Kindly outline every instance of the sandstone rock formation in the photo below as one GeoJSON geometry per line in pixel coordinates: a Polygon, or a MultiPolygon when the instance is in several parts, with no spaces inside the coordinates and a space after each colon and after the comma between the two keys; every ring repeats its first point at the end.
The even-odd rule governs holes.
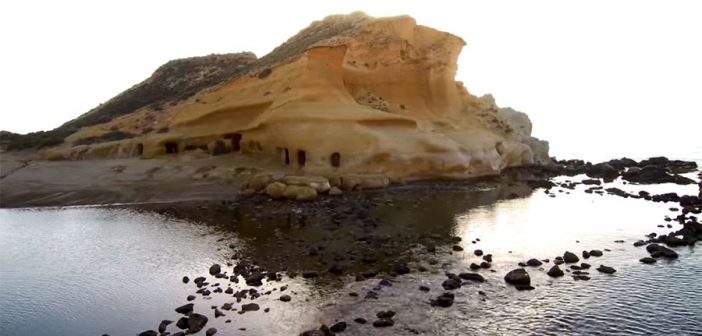
{"type": "Polygon", "coordinates": [[[84,128],[68,137],[63,145],[43,151],[45,155],[57,159],[70,159],[139,156],[143,158],[172,155],[195,149],[203,149],[215,155],[242,155],[251,157],[265,167],[294,170],[298,173],[332,176],[355,174],[379,174],[394,179],[410,179],[443,176],[460,178],[498,173],[505,167],[545,162],[549,160],[547,143],[531,137],[531,123],[526,115],[508,108],[498,108],[491,96],[472,96],[461,83],[455,81],[458,55],[466,42],[457,36],[419,25],[410,17],[373,18],[359,12],[347,15],[331,16],[314,23],[262,58],[253,61],[251,54],[232,78],[199,91],[186,100],[156,108],[152,104],[104,123],[84,128]],[[131,138],[99,143],[85,141],[116,131],[137,135],[131,138]],[[147,118],[152,131],[143,132],[147,118]]]}

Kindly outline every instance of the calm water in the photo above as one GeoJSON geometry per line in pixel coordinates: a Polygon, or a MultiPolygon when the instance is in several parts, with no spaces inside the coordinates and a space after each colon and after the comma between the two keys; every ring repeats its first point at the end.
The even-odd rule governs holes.
{"type": "MultiPolygon", "coordinates": [[[[384,252],[377,266],[407,259],[411,268],[426,267],[427,272],[415,272],[392,279],[393,286],[376,289],[380,299],[364,299],[364,294],[378,284],[378,278],[357,282],[352,275],[314,280],[284,278],[283,283],[266,283],[260,291],[271,290],[287,283],[293,302],[281,303],[275,294],[255,300],[271,312],[258,311],[241,315],[229,311],[226,318],[213,319],[209,306],[232,301],[230,296],[219,295],[195,300],[197,311],[208,314],[211,323],[225,335],[288,335],[342,319],[350,324],[345,334],[355,335],[422,334],[459,335],[469,334],[638,335],[660,334],[702,335],[702,254],[697,247],[678,248],[680,259],[648,266],[638,262],[646,250],[630,245],[650,232],[666,233],[671,230],[657,227],[666,215],[673,215],[668,205],[566,190],[553,199],[539,190],[516,199],[500,200],[508,191],[488,185],[476,191],[459,184],[454,186],[411,185],[372,193],[347,195],[355,200],[369,198],[368,211],[377,222],[368,236],[387,236],[391,243],[376,248],[384,252]],[[551,259],[567,250],[578,252],[593,249],[611,249],[602,257],[587,260],[595,267],[603,264],[617,268],[615,275],[605,275],[591,269],[592,281],[575,281],[569,276],[553,280],[536,268],[529,269],[536,291],[518,292],[505,284],[501,277],[518,263],[533,257],[551,259]],[[481,270],[488,282],[455,289],[456,303],[450,308],[431,308],[428,301],[440,293],[445,272],[466,272],[470,263],[481,261],[471,253],[476,247],[494,255],[493,272],[481,270]],[[433,233],[458,235],[466,252],[450,252],[450,244],[437,244],[439,254],[427,255],[424,237],[433,233]],[[376,310],[391,309],[397,312],[395,327],[382,330],[352,322],[356,316],[372,321],[376,310]],[[433,288],[427,293],[416,290],[421,282],[433,288]],[[359,297],[348,296],[349,292],[361,293],[359,297]]],[[[327,256],[353,251],[358,245],[358,226],[342,225],[329,230],[324,210],[308,217],[301,208],[283,215],[261,211],[265,204],[226,211],[198,213],[175,217],[144,210],[103,208],[0,209],[0,297],[0,336],[46,335],[131,335],[156,327],[162,319],[177,320],[178,316],[172,309],[186,302],[185,297],[194,292],[194,286],[181,283],[181,277],[204,275],[213,262],[225,264],[233,255],[273,265],[275,261],[296,271],[317,267],[318,259],[306,259],[307,245],[293,243],[305,240],[325,246],[327,256]]],[[[644,188],[650,191],[671,191],[689,194],[697,193],[696,186],[661,186],[644,188]]],[[[639,186],[620,186],[635,191],[639,186]]]]}

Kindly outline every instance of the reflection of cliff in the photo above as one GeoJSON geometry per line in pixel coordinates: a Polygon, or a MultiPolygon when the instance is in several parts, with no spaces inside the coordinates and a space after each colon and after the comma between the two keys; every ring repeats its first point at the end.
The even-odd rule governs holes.
{"type": "Polygon", "coordinates": [[[428,246],[450,245],[450,236],[455,235],[456,218],[466,214],[477,207],[490,205],[502,199],[528,196],[533,190],[520,183],[513,185],[499,184],[493,189],[477,191],[455,183],[443,185],[433,183],[388,189],[378,192],[353,193],[329,199],[322,204],[314,203],[275,202],[267,204],[263,213],[259,208],[260,199],[245,199],[232,206],[211,204],[205,207],[174,205],[144,205],[145,209],[153,210],[196,222],[203,222],[220,230],[233,232],[245,244],[237,247],[237,258],[252,261],[265,269],[278,270],[285,268],[293,272],[313,270],[325,273],[332,265],[337,265],[347,274],[373,270],[391,273],[396,265],[414,261],[414,257],[406,253],[417,244],[428,246]]]}
{"type": "MultiPolygon", "coordinates": [[[[531,125],[526,115],[510,109],[498,109],[490,96],[478,98],[470,94],[455,78],[458,56],[465,42],[457,36],[418,25],[412,17],[372,18],[359,12],[344,16],[332,16],[312,24],[268,55],[249,64],[241,74],[228,81],[201,91],[188,100],[159,112],[159,124],[152,128],[167,130],[124,140],[74,147],[64,146],[47,152],[50,156],[71,158],[129,156],[153,157],[200,148],[216,154],[239,155],[277,159],[281,167],[290,166],[312,173],[383,173],[391,177],[409,178],[435,176],[465,177],[495,173],[506,167],[548,160],[547,144],[530,137],[531,125]]],[[[117,129],[133,134],[141,116],[149,111],[142,109],[107,123],[84,129],[69,137],[70,142],[80,142],[81,137],[117,129]]]]}

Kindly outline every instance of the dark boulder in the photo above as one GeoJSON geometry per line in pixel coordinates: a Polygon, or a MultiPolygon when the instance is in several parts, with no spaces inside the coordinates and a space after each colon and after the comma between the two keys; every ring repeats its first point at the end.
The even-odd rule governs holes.
{"type": "Polygon", "coordinates": [[[181,317],[176,323],[176,327],[177,327],[184,330],[185,329],[186,329],[189,327],[188,322],[188,318],[186,317],[181,317]]]}
{"type": "Polygon", "coordinates": [[[565,252],[562,259],[567,263],[575,263],[579,261],[579,257],[573,253],[568,251],[566,252],[565,252]]]}
{"type": "Polygon", "coordinates": [[[445,307],[444,308],[452,306],[454,302],[454,294],[450,293],[444,293],[429,302],[433,306],[445,307]]]}
{"type": "Polygon", "coordinates": [[[156,331],[152,330],[149,330],[142,332],[137,335],[139,336],[158,336],[158,333],[156,331]]]}
{"type": "Polygon", "coordinates": [[[159,323],[158,332],[160,333],[164,333],[166,330],[168,325],[169,325],[174,322],[170,320],[162,320],[160,324],[159,323]]]}
{"type": "Polygon", "coordinates": [[[619,171],[615,168],[607,163],[598,163],[587,168],[586,173],[587,176],[593,178],[603,178],[607,180],[613,180],[619,176],[619,171]]]}
{"type": "Polygon", "coordinates": [[[260,307],[258,304],[254,303],[250,303],[248,304],[243,304],[241,308],[241,311],[246,312],[253,311],[257,311],[261,308],[260,307]]]}
{"type": "Polygon", "coordinates": [[[664,246],[657,244],[650,244],[646,246],[646,250],[650,253],[652,257],[656,258],[658,257],[662,257],[672,259],[678,258],[678,254],[674,251],[664,246]]]}
{"type": "Polygon", "coordinates": [[[216,334],[217,333],[217,329],[215,328],[209,328],[208,330],[207,328],[205,335],[208,336],[212,336],[216,334]]]}
{"type": "Polygon", "coordinates": [[[347,323],[342,321],[336,323],[330,327],[330,331],[334,332],[335,333],[339,333],[345,331],[347,327],[347,323]]]}
{"type": "Polygon", "coordinates": [[[193,313],[189,316],[188,321],[188,333],[193,334],[198,332],[204,328],[208,321],[207,317],[203,315],[195,313],[193,313]]]}
{"type": "Polygon", "coordinates": [[[530,266],[535,267],[541,266],[543,263],[539,260],[534,258],[530,258],[526,263],[526,265],[530,266]]]}
{"type": "Polygon", "coordinates": [[[515,269],[509,272],[505,275],[504,280],[508,283],[514,285],[526,285],[526,286],[530,285],[530,277],[526,270],[519,268],[520,269],[515,269]]]}
{"type": "Polygon", "coordinates": [[[186,315],[193,311],[194,304],[192,303],[188,303],[190,304],[186,304],[175,309],[176,312],[180,314],[186,315]]]}
{"type": "Polygon", "coordinates": [[[213,264],[209,269],[209,274],[212,275],[216,275],[220,273],[221,271],[221,266],[218,264],[213,264]]]}
{"type": "Polygon", "coordinates": [[[604,253],[600,250],[590,250],[589,253],[590,256],[597,257],[601,257],[603,254],[604,253]]]}
{"type": "Polygon", "coordinates": [[[467,272],[465,273],[461,273],[458,275],[460,278],[464,280],[468,280],[478,282],[485,282],[485,280],[483,276],[477,273],[471,273],[467,272]]]}
{"type": "Polygon", "coordinates": [[[655,259],[651,257],[645,257],[638,260],[641,261],[639,262],[646,264],[652,264],[656,262],[656,259],[655,259]]]}
{"type": "Polygon", "coordinates": [[[554,265],[546,274],[552,277],[560,277],[564,276],[564,272],[562,271],[558,265],[554,265]]]}
{"type": "Polygon", "coordinates": [[[291,297],[290,296],[286,294],[287,295],[283,295],[279,297],[280,301],[284,302],[288,302],[291,301],[291,297]]]}
{"type": "Polygon", "coordinates": [[[600,265],[597,269],[599,272],[607,274],[613,274],[617,271],[612,267],[607,266],[603,265],[600,265]]]}
{"type": "Polygon", "coordinates": [[[587,251],[582,251],[582,256],[585,260],[586,259],[590,258],[590,253],[587,251]]]}

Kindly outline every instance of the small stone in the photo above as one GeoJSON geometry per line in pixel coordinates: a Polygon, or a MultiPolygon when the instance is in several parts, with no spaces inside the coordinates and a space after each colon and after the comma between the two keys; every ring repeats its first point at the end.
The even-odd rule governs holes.
{"type": "Polygon", "coordinates": [[[261,308],[260,307],[258,304],[254,303],[250,303],[248,304],[243,304],[241,308],[241,310],[244,312],[253,311],[257,311],[261,308]]]}
{"type": "Polygon", "coordinates": [[[443,294],[439,296],[435,299],[431,300],[430,303],[433,306],[437,306],[446,308],[452,306],[454,302],[454,294],[450,293],[443,293],[443,294]]]}
{"type": "Polygon", "coordinates": [[[617,271],[613,268],[608,266],[602,265],[600,265],[597,269],[599,272],[607,274],[612,274],[616,272],[617,271]]]}
{"type": "Polygon", "coordinates": [[[180,314],[186,315],[191,312],[193,311],[194,304],[190,303],[179,307],[175,309],[176,312],[180,314]]]}
{"type": "Polygon", "coordinates": [[[278,299],[283,302],[287,302],[291,301],[291,297],[288,295],[283,295],[278,299]]]}
{"type": "Polygon", "coordinates": [[[589,250],[589,255],[595,257],[601,257],[603,254],[604,253],[600,250],[591,250],[590,252],[589,250]]]}
{"type": "Polygon", "coordinates": [[[381,311],[377,313],[376,312],[376,317],[381,318],[392,318],[397,314],[393,311],[389,310],[387,311],[381,311]]]}
{"type": "Polygon", "coordinates": [[[462,247],[458,245],[453,245],[452,247],[453,251],[462,251],[464,250],[463,247],[462,247]]]}
{"type": "Polygon", "coordinates": [[[217,329],[215,328],[209,328],[208,330],[207,328],[205,335],[207,336],[211,336],[216,334],[217,333],[217,329]]]}
{"type": "Polygon", "coordinates": [[[564,261],[567,263],[575,263],[579,261],[579,258],[573,253],[568,251],[564,253],[563,257],[563,261],[564,261]]]}
{"type": "Polygon", "coordinates": [[[346,322],[341,321],[336,323],[329,328],[332,332],[337,333],[343,332],[347,327],[347,326],[346,322]]]}
{"type": "Polygon", "coordinates": [[[543,263],[537,259],[533,258],[527,261],[526,265],[530,266],[535,267],[541,266],[543,263]]]}
{"type": "Polygon", "coordinates": [[[645,258],[641,258],[639,261],[645,264],[654,264],[656,261],[656,259],[649,257],[643,257],[645,258]]]}
{"type": "Polygon", "coordinates": [[[483,255],[483,251],[480,249],[476,249],[474,252],[475,255],[477,256],[481,256],[483,255]]]}
{"type": "Polygon", "coordinates": [[[558,265],[554,265],[546,274],[552,277],[559,277],[564,276],[564,272],[562,271],[558,265]]]}
{"type": "Polygon", "coordinates": [[[509,272],[505,275],[504,280],[508,283],[515,285],[526,285],[526,286],[530,285],[530,278],[528,273],[524,269],[518,268],[520,269],[515,269],[509,272]]]}
{"type": "Polygon", "coordinates": [[[209,274],[212,275],[216,275],[220,273],[221,271],[221,266],[218,264],[213,264],[209,269],[209,274]]]}
{"type": "Polygon", "coordinates": [[[182,282],[186,284],[189,283],[190,280],[189,277],[185,276],[182,278],[182,282]]]}
{"type": "Polygon", "coordinates": [[[360,317],[354,319],[355,322],[361,324],[366,324],[367,322],[368,321],[364,318],[360,317]]]}

